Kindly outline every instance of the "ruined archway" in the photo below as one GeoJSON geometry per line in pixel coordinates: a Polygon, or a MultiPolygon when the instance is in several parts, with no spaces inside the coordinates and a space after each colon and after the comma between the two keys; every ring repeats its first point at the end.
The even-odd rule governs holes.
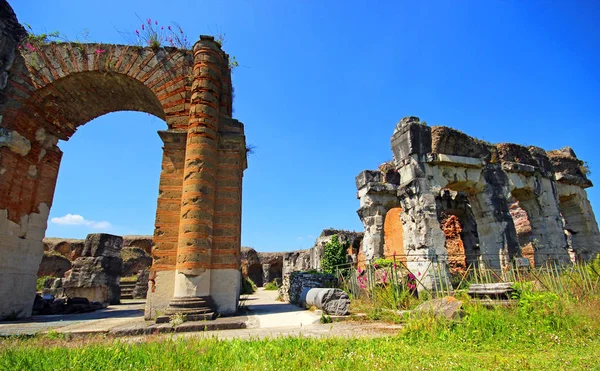
{"type": "MultiPolygon", "coordinates": [[[[22,317],[30,315],[35,291],[35,278],[43,249],[44,236],[62,154],[57,145],[58,140],[67,140],[79,126],[103,114],[124,110],[147,112],[166,121],[168,129],[158,132],[164,143],[154,239],[152,288],[148,298],[147,318],[167,308],[172,298],[199,297],[210,297],[221,314],[232,313],[237,309],[239,278],[239,261],[241,218],[241,178],[246,165],[246,147],[242,124],[231,118],[231,84],[228,57],[212,37],[202,36],[192,51],[169,48],[152,49],[121,45],[71,43],[39,45],[33,49],[17,47],[25,35],[21,27],[14,21],[7,23],[2,52],[10,60],[5,71],[7,81],[0,104],[2,123],[0,130],[0,194],[7,195],[0,200],[0,295],[8,299],[0,302],[0,317],[15,313],[22,317]]],[[[175,305],[168,310],[178,311],[175,305]]]]}
{"type": "Polygon", "coordinates": [[[374,255],[382,245],[382,232],[386,213],[391,207],[400,206],[407,266],[413,272],[427,272],[420,281],[425,287],[433,287],[444,278],[430,272],[427,267],[440,263],[435,269],[442,268],[442,276],[446,275],[448,237],[463,244],[467,264],[482,264],[493,269],[505,268],[521,254],[517,232],[511,211],[511,204],[518,201],[527,215],[531,226],[531,235],[539,242],[535,252],[535,265],[542,265],[550,259],[561,264],[570,264],[561,213],[573,235],[573,247],[581,258],[588,260],[600,251],[600,242],[597,224],[585,191],[592,184],[586,176],[586,168],[570,148],[547,152],[540,148],[509,143],[491,144],[469,136],[457,130],[442,126],[430,127],[421,122],[418,117],[404,117],[396,126],[390,142],[394,158],[391,169],[365,170],[356,177],[360,206],[358,213],[365,227],[365,256],[374,255]],[[394,171],[399,175],[388,182],[384,173],[394,171]],[[449,222],[449,233],[445,234],[441,222],[449,222]],[[467,225],[469,233],[465,234],[467,225]]]}

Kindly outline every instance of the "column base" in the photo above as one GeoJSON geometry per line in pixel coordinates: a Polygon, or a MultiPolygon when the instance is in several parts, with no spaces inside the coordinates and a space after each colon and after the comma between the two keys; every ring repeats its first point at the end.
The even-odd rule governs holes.
{"type": "Polygon", "coordinates": [[[184,315],[184,321],[198,321],[213,320],[215,317],[214,304],[212,298],[209,296],[187,296],[185,297],[176,297],[171,300],[164,314],[165,315],[157,316],[156,323],[165,323],[170,322],[172,316],[177,315],[184,315]]]}

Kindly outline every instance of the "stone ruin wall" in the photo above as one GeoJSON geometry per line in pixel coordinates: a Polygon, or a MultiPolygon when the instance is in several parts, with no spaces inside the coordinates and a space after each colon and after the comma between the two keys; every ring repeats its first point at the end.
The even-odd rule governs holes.
{"type": "MultiPolygon", "coordinates": [[[[43,238],[44,252],[37,275],[39,277],[49,276],[59,278],[63,278],[67,272],[71,269],[74,261],[82,255],[86,239],[43,238]]],[[[152,264],[152,257],[151,253],[153,244],[153,236],[131,235],[122,236],[123,242],[120,254],[123,262],[122,267],[122,277],[126,277],[136,275],[141,271],[150,268],[152,264]]]]}
{"type": "Polygon", "coordinates": [[[320,270],[325,244],[330,241],[334,235],[338,235],[339,239],[343,242],[348,243],[349,247],[347,253],[349,263],[358,264],[364,263],[365,260],[361,248],[363,233],[344,230],[340,230],[329,228],[323,230],[310,249],[293,251],[294,252],[275,252],[271,253],[261,252],[257,252],[252,248],[246,247],[242,248],[242,273],[244,277],[248,277],[259,287],[275,280],[283,280],[288,273],[300,271],[320,270]]]}
{"type": "Polygon", "coordinates": [[[242,123],[232,118],[232,87],[228,56],[211,36],[201,36],[191,51],[167,47],[156,49],[124,45],[60,43],[36,46],[35,50],[17,48],[27,35],[7,2],[0,5],[0,195],[0,284],[0,318],[14,313],[19,317],[29,317],[34,298],[36,278],[43,251],[43,239],[52,202],[62,153],[57,144],[59,140],[68,140],[79,126],[107,113],[126,110],[146,112],[166,121],[167,129],[158,132],[164,144],[157,203],[153,256],[154,262],[150,279],[154,284],[149,294],[146,316],[151,319],[176,296],[211,296],[220,314],[228,314],[237,311],[239,278],[241,215],[241,191],[243,171],[247,167],[244,128],[242,123]]]}
{"type": "MultiPolygon", "coordinates": [[[[592,186],[583,163],[569,147],[548,152],[540,148],[507,143],[491,145],[448,127],[430,127],[421,123],[417,117],[405,117],[398,124],[390,141],[395,161],[381,165],[378,170],[363,171],[356,178],[360,206],[358,214],[365,227],[363,247],[367,260],[390,255],[390,244],[396,253],[402,250],[410,271],[424,271],[430,262],[443,261],[445,270],[449,261],[452,270],[462,269],[469,264],[483,264],[496,269],[510,262],[517,257],[525,257],[538,267],[549,261],[561,263],[571,263],[570,249],[577,260],[589,260],[600,252],[600,236],[597,223],[585,189],[592,186]],[[395,219],[391,224],[401,225],[402,243],[398,247],[398,233],[390,233],[389,216],[395,219]]],[[[433,281],[428,277],[422,281],[430,286],[433,281]]]]}

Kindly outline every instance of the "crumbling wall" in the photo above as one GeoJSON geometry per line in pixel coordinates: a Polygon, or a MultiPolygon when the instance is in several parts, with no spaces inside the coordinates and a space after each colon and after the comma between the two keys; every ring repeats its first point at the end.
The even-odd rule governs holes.
{"type": "MultiPolygon", "coordinates": [[[[515,211],[514,202],[518,201],[529,222],[531,240],[535,242],[535,264],[539,266],[549,261],[567,264],[570,260],[564,231],[563,216],[567,229],[573,231],[573,249],[580,259],[587,260],[600,251],[600,234],[585,191],[592,183],[587,179],[585,165],[570,148],[547,152],[537,147],[528,147],[507,143],[492,145],[447,127],[430,127],[421,123],[417,117],[406,117],[399,122],[391,139],[395,169],[399,176],[388,182],[386,176],[390,169],[369,170],[361,172],[356,179],[360,206],[358,213],[365,227],[364,253],[368,261],[376,258],[385,249],[381,231],[386,213],[394,207],[400,206],[405,252],[409,269],[421,270],[430,263],[443,265],[441,271],[448,269],[448,255],[453,255],[447,244],[458,247],[458,233],[465,250],[468,264],[472,254],[477,255],[471,262],[494,268],[500,268],[523,254],[514,220],[515,211]],[[458,219],[442,219],[440,203],[449,191],[464,196],[470,217],[451,210],[450,215],[455,215],[458,219]],[[462,226],[459,233],[456,221],[462,226]],[[452,223],[440,225],[440,221],[452,223]]],[[[430,276],[422,280],[424,285],[434,285],[430,276]]]]}
{"type": "Polygon", "coordinates": [[[242,276],[245,277],[250,278],[258,287],[262,287],[264,285],[263,278],[263,267],[258,254],[255,249],[246,247],[242,247],[241,252],[241,266],[242,276]]]}
{"type": "Polygon", "coordinates": [[[89,300],[99,302],[105,305],[112,304],[119,304],[120,300],[120,281],[122,265],[121,252],[123,240],[122,237],[103,233],[101,234],[89,234],[86,239],[84,249],[81,257],[77,258],[73,263],[73,268],[64,283],[65,295],[69,297],[85,297],[89,300]]]}

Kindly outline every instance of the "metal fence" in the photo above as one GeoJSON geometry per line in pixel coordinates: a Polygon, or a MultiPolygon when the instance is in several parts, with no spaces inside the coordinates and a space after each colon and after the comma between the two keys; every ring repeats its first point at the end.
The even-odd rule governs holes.
{"type": "Polygon", "coordinates": [[[488,259],[480,254],[468,264],[465,255],[436,255],[426,258],[396,254],[367,262],[349,263],[336,266],[335,273],[343,286],[354,297],[368,296],[378,288],[389,287],[400,292],[421,295],[425,293],[431,297],[438,297],[452,295],[458,290],[465,290],[472,284],[476,284],[533,282],[539,290],[550,291],[560,295],[573,295],[582,296],[600,293],[600,278],[599,269],[594,264],[565,262],[564,255],[556,257],[548,256],[543,265],[537,267],[531,266],[525,258],[517,258],[507,263],[495,266],[488,263],[488,259]]]}

